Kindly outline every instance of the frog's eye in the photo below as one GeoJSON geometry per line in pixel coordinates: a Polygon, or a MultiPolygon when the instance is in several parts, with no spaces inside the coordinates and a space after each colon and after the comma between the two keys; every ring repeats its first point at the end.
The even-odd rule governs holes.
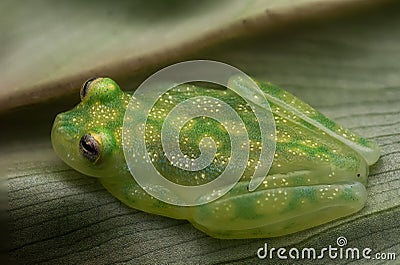
{"type": "Polygon", "coordinates": [[[101,141],[95,138],[98,138],[90,134],[84,134],[80,140],[79,145],[79,149],[82,155],[91,162],[96,162],[100,156],[101,152],[101,141]]]}
{"type": "Polygon", "coordinates": [[[94,80],[98,79],[98,77],[95,77],[88,79],[83,85],[80,91],[80,96],[82,101],[85,98],[89,91],[92,83],[93,83],[94,80]]]}

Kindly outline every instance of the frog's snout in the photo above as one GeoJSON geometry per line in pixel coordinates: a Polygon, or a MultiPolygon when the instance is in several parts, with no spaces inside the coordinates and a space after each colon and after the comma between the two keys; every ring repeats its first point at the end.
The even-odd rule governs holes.
{"type": "Polygon", "coordinates": [[[73,145],[73,138],[71,134],[71,130],[70,126],[66,123],[65,114],[62,113],[57,115],[53,123],[52,129],[51,132],[51,140],[53,148],[58,156],[63,160],[65,161],[66,159],[65,154],[69,154],[71,150],[70,150],[73,145]]]}
{"type": "Polygon", "coordinates": [[[63,135],[64,127],[63,129],[62,122],[63,118],[62,114],[58,114],[54,120],[51,132],[51,140],[53,148],[59,157],[60,155],[60,150],[59,150],[61,146],[61,140],[64,136],[63,135]]]}
{"type": "Polygon", "coordinates": [[[54,142],[57,138],[58,140],[57,136],[60,132],[61,129],[59,128],[62,128],[61,123],[62,118],[62,114],[58,114],[55,118],[53,124],[51,132],[51,139],[54,147],[54,142]]]}
{"type": "Polygon", "coordinates": [[[63,123],[64,119],[64,115],[62,114],[58,114],[55,119],[53,123],[51,134],[51,138],[53,146],[55,146],[53,145],[62,139],[62,138],[66,136],[65,134],[66,134],[65,126],[63,123]]]}
{"type": "Polygon", "coordinates": [[[69,120],[67,115],[65,114],[67,113],[59,113],[55,118],[52,128],[52,135],[56,136],[55,140],[61,140],[65,139],[65,140],[69,139],[72,140],[73,136],[78,132],[74,126],[73,125],[73,121],[69,120]]]}

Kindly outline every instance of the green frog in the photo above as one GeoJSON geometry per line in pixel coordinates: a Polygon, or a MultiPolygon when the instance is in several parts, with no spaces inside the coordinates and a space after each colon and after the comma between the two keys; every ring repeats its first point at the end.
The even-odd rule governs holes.
{"type": "MultiPolygon", "coordinates": [[[[86,81],[80,92],[81,102],[71,110],[57,115],[52,128],[51,139],[56,154],[67,164],[83,174],[97,178],[108,191],[128,206],[150,213],[178,219],[186,219],[195,227],[213,237],[230,239],[276,237],[304,230],[354,213],[363,208],[367,198],[366,184],[369,166],[375,163],[380,155],[379,147],[374,141],[363,138],[339,125],[283,89],[269,83],[256,81],[268,101],[275,124],[275,148],[271,166],[265,178],[256,189],[249,191],[249,183],[256,168],[262,147],[260,143],[262,133],[251,108],[241,96],[229,89],[209,88],[202,84],[185,84],[172,89],[162,96],[152,108],[146,123],[146,147],[152,162],[165,178],[173,182],[188,186],[203,185],[215,179],[226,168],[232,149],[226,129],[214,119],[197,116],[182,127],[179,135],[180,147],[183,154],[193,160],[201,155],[201,140],[205,137],[211,137],[214,141],[216,150],[215,155],[208,166],[195,171],[186,171],[176,167],[163,150],[160,134],[168,112],[177,104],[193,97],[206,95],[224,102],[230,106],[244,121],[249,139],[249,154],[246,167],[238,182],[224,195],[208,203],[191,206],[182,206],[162,201],[151,195],[139,185],[133,176],[135,172],[128,167],[124,153],[124,116],[133,94],[123,92],[111,78],[97,78],[86,81]]],[[[232,85],[245,86],[239,79],[232,79],[232,85]]],[[[209,108],[218,111],[218,106],[211,104],[209,108]]]]}

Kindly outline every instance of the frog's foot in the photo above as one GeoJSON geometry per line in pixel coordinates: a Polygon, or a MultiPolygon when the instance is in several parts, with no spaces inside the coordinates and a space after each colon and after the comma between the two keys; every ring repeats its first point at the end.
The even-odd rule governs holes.
{"type": "Polygon", "coordinates": [[[259,190],[242,194],[237,196],[232,196],[209,203],[195,209],[191,222],[197,228],[214,237],[221,238],[249,238],[274,237],[292,233],[316,226],[359,211],[364,205],[367,197],[364,185],[358,182],[342,183],[287,187],[259,190]]]}

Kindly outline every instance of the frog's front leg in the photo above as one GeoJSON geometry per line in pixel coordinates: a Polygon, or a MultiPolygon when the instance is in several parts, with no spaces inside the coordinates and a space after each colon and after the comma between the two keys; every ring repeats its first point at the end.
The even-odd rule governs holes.
{"type": "Polygon", "coordinates": [[[353,213],[359,211],[364,205],[367,197],[366,190],[363,184],[357,181],[341,182],[333,184],[315,184],[299,186],[294,186],[297,181],[306,180],[324,179],[325,176],[316,177],[314,172],[299,171],[288,174],[291,176],[277,175],[268,176],[267,180],[283,183],[276,188],[262,187],[253,192],[242,192],[246,187],[246,182],[240,183],[230,192],[218,200],[194,209],[191,222],[194,226],[212,236],[219,238],[253,238],[279,236],[307,229],[353,213]]]}

